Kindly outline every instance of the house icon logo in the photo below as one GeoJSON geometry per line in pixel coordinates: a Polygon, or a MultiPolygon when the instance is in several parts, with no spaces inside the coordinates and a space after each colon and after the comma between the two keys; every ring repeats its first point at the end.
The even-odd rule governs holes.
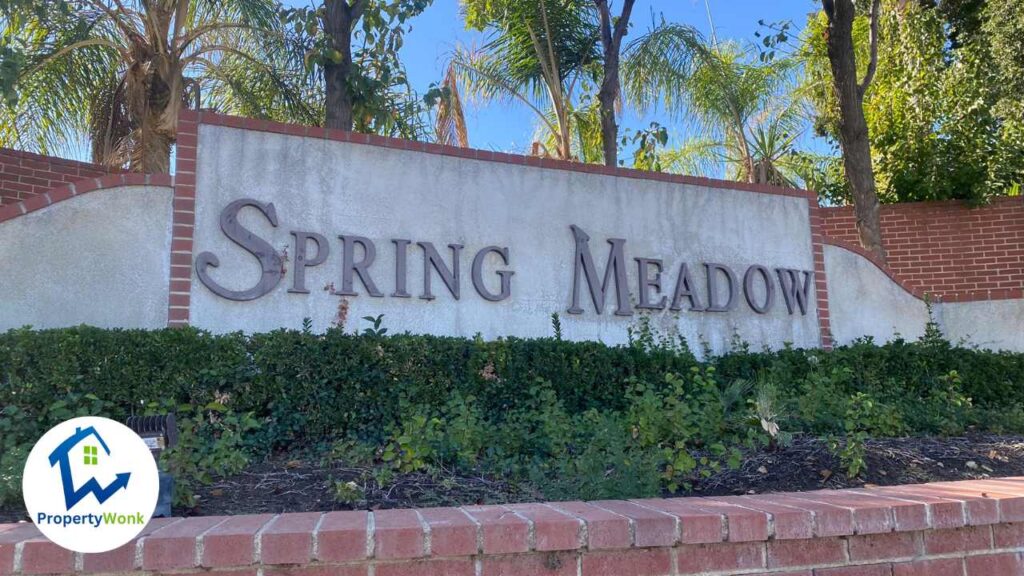
{"type": "MultiPolygon", "coordinates": [[[[83,429],[79,428],[53,451],[49,456],[49,461],[51,466],[59,465],[59,469],[66,507],[69,511],[84,498],[90,494],[94,495],[99,504],[103,504],[118,491],[127,487],[131,472],[116,473],[116,479],[106,486],[102,488],[96,478],[91,478],[79,488],[75,490],[70,462],[72,451],[81,443],[87,440],[94,439],[102,448],[108,457],[111,451],[94,426],[83,429]]],[[[97,446],[85,444],[84,449],[84,466],[98,466],[99,459],[97,446]]]]}
{"type": "Polygon", "coordinates": [[[33,521],[44,535],[56,544],[77,552],[92,553],[112,550],[132,540],[145,528],[155,510],[159,486],[157,467],[146,444],[135,432],[115,421],[97,417],[82,417],[63,422],[50,430],[36,443],[28,457],[23,477],[23,493],[26,507],[33,521]]]}

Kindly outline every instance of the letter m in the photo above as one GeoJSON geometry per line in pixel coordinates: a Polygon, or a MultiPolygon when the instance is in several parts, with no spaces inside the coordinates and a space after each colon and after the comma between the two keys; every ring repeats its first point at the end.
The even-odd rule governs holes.
{"type": "Polygon", "coordinates": [[[798,307],[801,314],[806,316],[807,310],[807,305],[810,295],[812,274],[810,272],[791,269],[784,269],[780,268],[776,269],[785,302],[788,310],[791,315],[795,313],[795,306],[798,307]],[[800,279],[800,274],[804,275],[801,283],[800,279]]]}
{"type": "Polygon", "coordinates": [[[607,239],[611,247],[603,277],[598,282],[598,272],[589,248],[590,237],[579,227],[570,225],[575,241],[574,270],[572,288],[572,303],[567,312],[571,314],[580,314],[584,311],[580,304],[580,278],[582,274],[589,288],[591,298],[598,314],[602,314],[610,282],[614,278],[617,302],[615,314],[622,316],[632,316],[624,252],[625,239],[607,239]]]}

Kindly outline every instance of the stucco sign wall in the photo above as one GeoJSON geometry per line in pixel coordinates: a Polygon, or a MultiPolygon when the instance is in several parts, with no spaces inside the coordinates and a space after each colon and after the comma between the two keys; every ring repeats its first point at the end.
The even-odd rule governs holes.
{"type": "Polygon", "coordinates": [[[623,343],[641,316],[648,315],[663,330],[721,350],[736,336],[759,346],[817,346],[820,341],[808,196],[722,188],[667,179],[662,181],[484,160],[203,123],[198,126],[195,154],[193,267],[190,272],[190,324],[215,331],[256,331],[301,327],[307,317],[317,330],[342,322],[350,329],[362,327],[363,317],[382,315],[390,331],[465,336],[551,336],[552,314],[558,313],[565,338],[623,343]]]}
{"type": "MultiPolygon", "coordinates": [[[[318,332],[337,325],[352,333],[370,326],[364,317],[381,317],[388,331],[487,338],[552,336],[557,314],[562,338],[621,344],[648,321],[662,336],[682,336],[694,352],[727,350],[737,338],[759,348],[843,346],[868,336],[879,342],[918,336],[930,320],[952,341],[1023,351],[1024,296],[1015,228],[1020,208],[1013,198],[965,237],[980,256],[968,265],[986,274],[953,279],[963,291],[930,299],[924,271],[909,282],[854,244],[829,236],[826,213],[811,192],[512,155],[184,110],[179,120],[175,175],[114,174],[67,183],[0,208],[0,330],[19,327],[54,328],[84,324],[115,328],[197,327],[216,332],[257,332],[310,325],[318,332]]],[[[949,207],[933,222],[929,206],[914,206],[915,237],[928,238],[930,227],[949,227],[949,207]]],[[[955,275],[962,265],[941,261],[943,275],[955,275]]],[[[934,255],[936,270],[945,251],[914,248],[934,255]]],[[[972,212],[961,218],[976,225],[979,215],[972,212]]]]}

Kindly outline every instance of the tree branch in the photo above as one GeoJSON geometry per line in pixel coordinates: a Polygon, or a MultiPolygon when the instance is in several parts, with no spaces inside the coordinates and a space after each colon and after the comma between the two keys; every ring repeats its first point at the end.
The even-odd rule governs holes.
{"type": "Polygon", "coordinates": [[[628,25],[635,0],[625,0],[623,6],[622,11],[618,20],[615,25],[615,30],[613,40],[613,45],[616,51],[618,51],[620,47],[622,39],[625,35],[628,29],[628,25]]]}
{"type": "Polygon", "coordinates": [[[860,97],[863,98],[866,92],[873,80],[877,69],[878,57],[878,44],[879,32],[878,32],[881,8],[880,4],[880,0],[873,0],[870,16],[870,58],[867,70],[864,79],[858,87],[860,97]]]}
{"type": "Polygon", "coordinates": [[[833,21],[835,12],[834,0],[822,0],[823,11],[825,12],[828,19],[830,23],[833,21]]]}
{"type": "Polygon", "coordinates": [[[600,17],[600,31],[602,44],[606,52],[610,49],[613,39],[610,11],[607,0],[594,0],[600,17]]]}
{"type": "Polygon", "coordinates": [[[190,2],[189,0],[178,0],[178,5],[176,6],[175,15],[174,30],[172,38],[176,39],[181,36],[185,28],[187,17],[188,19],[188,10],[190,2]]]}
{"type": "Polygon", "coordinates": [[[354,24],[360,20],[367,4],[367,0],[353,0],[352,4],[348,5],[349,11],[349,24],[351,28],[354,24]]]}
{"type": "Polygon", "coordinates": [[[256,32],[265,33],[268,31],[252,27],[246,23],[224,22],[215,22],[210,24],[199,26],[193,29],[183,36],[178,39],[177,50],[182,51],[198,38],[209,32],[226,29],[244,29],[256,32]]]}

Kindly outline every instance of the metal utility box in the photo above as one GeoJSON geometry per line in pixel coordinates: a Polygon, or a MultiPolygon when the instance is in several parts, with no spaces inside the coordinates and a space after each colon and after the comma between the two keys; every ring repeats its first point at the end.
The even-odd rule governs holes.
{"type": "MultiPolygon", "coordinates": [[[[158,463],[161,453],[177,444],[178,434],[174,413],[165,415],[145,416],[132,416],[127,419],[126,425],[140,436],[146,444],[154,458],[158,463]]],[[[159,470],[159,495],[157,505],[152,517],[170,517],[174,486],[174,477],[170,474],[159,470]]]]}

